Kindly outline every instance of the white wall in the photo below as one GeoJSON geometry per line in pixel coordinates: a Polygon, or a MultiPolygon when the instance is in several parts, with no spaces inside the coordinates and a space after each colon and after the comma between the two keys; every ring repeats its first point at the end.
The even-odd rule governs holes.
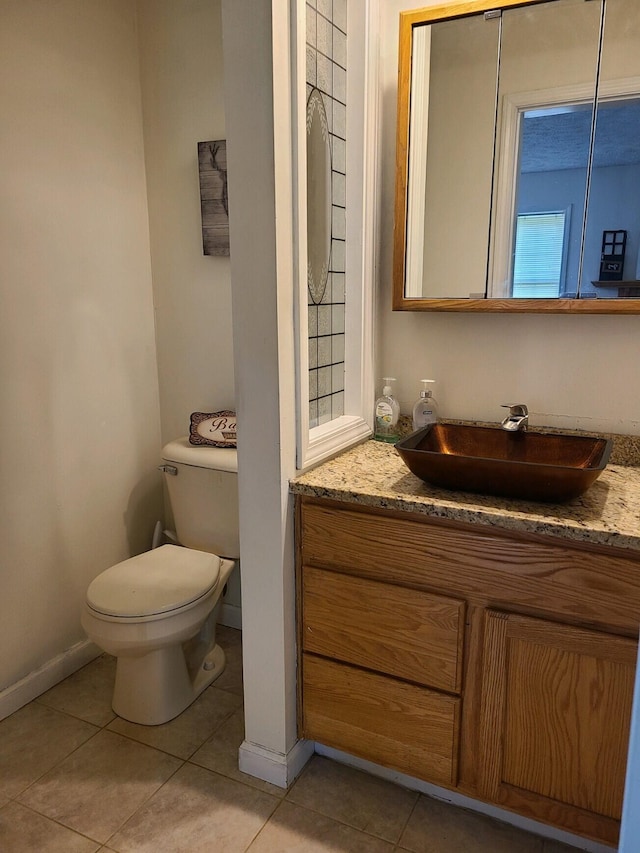
{"type": "Polygon", "coordinates": [[[160,440],[158,398],[142,134],[135,8],[128,0],[22,0],[18,3],[2,1],[0,36],[0,163],[0,389],[0,452],[2,580],[0,611],[0,691],[85,638],[78,620],[87,585],[105,567],[147,547],[160,509],[159,477],[155,469],[160,440]]]}
{"type": "Polygon", "coordinates": [[[230,272],[229,258],[203,255],[202,247],[197,142],[225,138],[220,0],[139,0],[140,62],[153,279],[156,314],[162,442],[188,433],[190,412],[233,408],[234,394],[230,272]]]}
{"type": "MultiPolygon", "coordinates": [[[[137,0],[145,151],[156,328],[162,443],[188,433],[191,412],[235,409],[230,269],[229,257],[203,256],[197,149],[198,141],[226,139],[223,98],[222,31],[220,0],[137,0]]],[[[220,619],[221,623],[240,627],[240,572],[236,569],[230,579],[220,619]]],[[[173,524],[168,503],[164,514],[168,526],[173,524]]]]}
{"type": "Polygon", "coordinates": [[[378,339],[377,376],[390,375],[398,377],[397,390],[403,412],[410,412],[421,378],[437,379],[436,393],[443,416],[496,421],[502,417],[500,403],[527,402],[532,412],[532,423],[640,434],[640,392],[637,366],[640,359],[640,316],[478,315],[468,314],[404,313],[391,311],[391,292],[398,16],[400,9],[429,5],[422,0],[412,4],[402,0],[388,0],[383,5],[381,54],[382,118],[382,183],[377,335],[378,339]]]}

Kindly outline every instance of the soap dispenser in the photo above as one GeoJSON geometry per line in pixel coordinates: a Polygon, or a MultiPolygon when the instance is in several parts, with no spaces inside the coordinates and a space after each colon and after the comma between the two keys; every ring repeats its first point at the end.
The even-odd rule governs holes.
{"type": "Polygon", "coordinates": [[[413,431],[417,430],[437,422],[437,404],[433,396],[433,392],[430,386],[434,385],[434,380],[424,379],[421,382],[423,387],[420,393],[420,395],[413,408],[413,431]]]}
{"type": "Polygon", "coordinates": [[[391,383],[395,382],[395,378],[389,377],[383,378],[384,385],[382,396],[376,400],[375,411],[374,435],[375,439],[389,443],[395,443],[399,437],[397,428],[400,410],[398,402],[393,395],[391,383]]]}

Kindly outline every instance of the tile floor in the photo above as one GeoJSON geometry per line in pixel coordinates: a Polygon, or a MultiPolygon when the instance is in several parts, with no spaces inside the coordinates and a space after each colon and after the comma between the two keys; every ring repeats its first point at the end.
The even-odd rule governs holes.
{"type": "Polygon", "coordinates": [[[92,853],[97,850],[124,853],[199,853],[392,853],[399,850],[417,853],[570,853],[576,851],[469,812],[457,809],[316,755],[288,792],[243,774],[237,768],[237,751],[243,737],[241,653],[240,632],[221,627],[220,638],[229,662],[223,675],[182,716],[160,727],[139,727],[114,716],[110,706],[115,660],[103,655],[0,723],[0,850],[4,853],[92,853]]]}

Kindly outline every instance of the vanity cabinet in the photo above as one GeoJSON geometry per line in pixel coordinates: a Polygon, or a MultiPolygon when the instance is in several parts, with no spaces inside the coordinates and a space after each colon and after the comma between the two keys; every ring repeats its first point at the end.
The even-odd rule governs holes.
{"type": "Polygon", "coordinates": [[[367,507],[298,495],[296,515],[298,564],[299,698],[299,734],[304,737],[567,830],[611,844],[616,843],[621,812],[640,613],[640,560],[631,553],[433,519],[424,515],[367,507]]]}

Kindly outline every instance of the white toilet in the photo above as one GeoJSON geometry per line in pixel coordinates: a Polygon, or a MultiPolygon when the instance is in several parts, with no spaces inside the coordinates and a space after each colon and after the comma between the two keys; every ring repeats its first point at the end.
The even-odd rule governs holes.
{"type": "Polygon", "coordinates": [[[115,685],[112,706],[117,715],[132,722],[155,726],[180,715],[222,672],[226,663],[224,653],[214,638],[222,592],[239,555],[237,468],[236,449],[192,446],[185,437],[163,447],[163,464],[179,545],[165,545],[115,565],[98,575],[89,586],[81,620],[88,637],[105,651],[117,657],[115,685]]]}

